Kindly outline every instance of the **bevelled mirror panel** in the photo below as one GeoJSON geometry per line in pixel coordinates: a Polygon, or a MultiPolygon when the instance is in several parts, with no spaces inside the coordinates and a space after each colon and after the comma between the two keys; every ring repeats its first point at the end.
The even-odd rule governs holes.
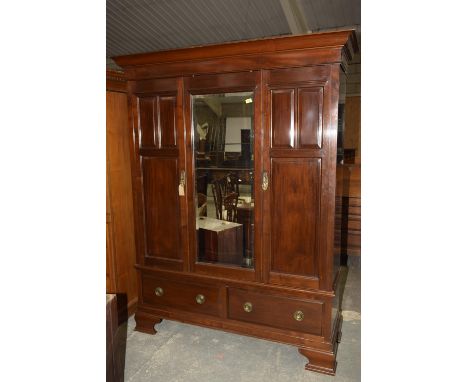
{"type": "Polygon", "coordinates": [[[254,111],[254,98],[252,92],[235,92],[231,93],[192,95],[192,123],[194,130],[194,148],[196,183],[195,193],[197,253],[197,262],[216,263],[231,266],[254,268],[254,153],[253,147],[254,137],[253,115],[254,111]]]}

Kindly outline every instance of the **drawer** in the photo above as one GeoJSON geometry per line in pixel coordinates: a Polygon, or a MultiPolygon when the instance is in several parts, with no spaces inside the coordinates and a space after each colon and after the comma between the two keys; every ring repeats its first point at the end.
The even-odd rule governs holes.
{"type": "Polygon", "coordinates": [[[264,325],[277,328],[320,335],[322,331],[322,320],[323,302],[311,300],[302,300],[279,296],[266,295],[262,293],[253,292],[239,289],[229,288],[228,295],[228,317],[232,319],[264,325]]]}
{"type": "Polygon", "coordinates": [[[176,281],[150,275],[142,275],[142,291],[143,303],[154,305],[156,307],[168,307],[188,311],[212,315],[219,315],[218,305],[219,297],[219,289],[214,286],[205,285],[182,281],[180,280],[176,281]]]}

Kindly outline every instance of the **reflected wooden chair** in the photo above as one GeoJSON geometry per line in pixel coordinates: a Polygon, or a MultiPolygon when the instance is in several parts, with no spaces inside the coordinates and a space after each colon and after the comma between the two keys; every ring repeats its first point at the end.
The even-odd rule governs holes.
{"type": "Polygon", "coordinates": [[[216,218],[220,220],[222,220],[222,211],[223,207],[222,194],[222,186],[219,180],[215,180],[211,185],[214,201],[216,213],[216,218]]]}
{"type": "Polygon", "coordinates": [[[239,194],[235,192],[232,192],[225,196],[223,200],[223,204],[225,215],[223,220],[226,220],[232,222],[236,222],[237,220],[237,210],[238,198],[239,194]]]}
{"type": "Polygon", "coordinates": [[[224,195],[234,192],[240,195],[239,188],[239,184],[242,182],[237,173],[229,173],[226,177],[226,185],[224,195]]]}

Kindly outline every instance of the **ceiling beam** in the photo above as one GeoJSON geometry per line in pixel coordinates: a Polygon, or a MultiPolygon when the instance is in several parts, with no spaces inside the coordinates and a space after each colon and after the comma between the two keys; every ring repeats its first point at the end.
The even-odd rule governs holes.
{"type": "Polygon", "coordinates": [[[222,113],[222,106],[220,100],[216,98],[203,98],[203,100],[208,107],[219,117],[221,117],[222,113]]]}
{"type": "Polygon", "coordinates": [[[310,33],[307,24],[302,8],[298,2],[298,0],[279,0],[286,18],[290,29],[293,35],[298,34],[303,34],[310,33]]]}

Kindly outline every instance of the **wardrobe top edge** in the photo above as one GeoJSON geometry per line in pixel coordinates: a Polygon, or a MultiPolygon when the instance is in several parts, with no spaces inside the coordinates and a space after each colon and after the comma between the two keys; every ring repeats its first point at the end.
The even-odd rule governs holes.
{"type": "Polygon", "coordinates": [[[302,35],[287,36],[250,40],[232,42],[220,44],[208,45],[154,52],[120,56],[111,58],[120,66],[125,69],[134,68],[141,66],[178,62],[198,61],[223,57],[259,54],[273,53],[296,50],[311,49],[341,48],[345,50],[346,56],[350,58],[359,50],[355,31],[354,29],[340,31],[319,33],[314,33],[302,35]]]}

